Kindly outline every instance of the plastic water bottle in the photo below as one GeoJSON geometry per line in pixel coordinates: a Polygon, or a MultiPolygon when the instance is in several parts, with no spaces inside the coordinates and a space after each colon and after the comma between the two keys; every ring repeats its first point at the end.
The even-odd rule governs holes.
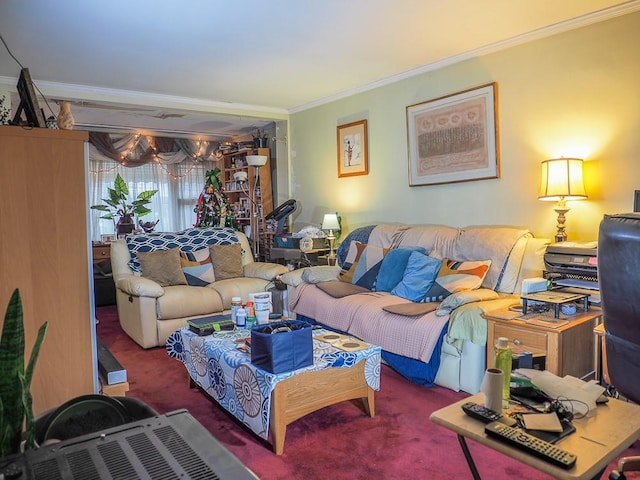
{"type": "Polygon", "coordinates": [[[241,307],[237,309],[236,314],[236,326],[239,328],[245,328],[247,316],[246,315],[246,310],[241,307]]]}
{"type": "Polygon", "coordinates": [[[508,338],[503,337],[499,337],[497,341],[495,353],[495,368],[502,370],[503,374],[503,386],[502,390],[503,402],[503,406],[510,397],[510,384],[512,364],[512,353],[508,343],[508,338]]]}
{"type": "Polygon", "coordinates": [[[231,304],[231,318],[233,322],[237,324],[236,316],[237,312],[238,309],[241,308],[241,297],[232,297],[231,304]]]}
{"type": "Polygon", "coordinates": [[[246,305],[247,316],[246,317],[247,328],[251,329],[250,328],[257,324],[257,319],[254,306],[254,302],[252,301],[248,301],[246,305]]]}

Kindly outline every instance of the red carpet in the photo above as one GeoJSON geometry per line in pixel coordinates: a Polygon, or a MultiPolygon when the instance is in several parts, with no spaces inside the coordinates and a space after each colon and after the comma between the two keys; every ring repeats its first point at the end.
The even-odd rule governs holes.
{"type": "MultiPolygon", "coordinates": [[[[465,479],[471,476],[455,434],[428,421],[431,412],[467,396],[441,387],[426,388],[411,383],[386,366],[382,367],[381,389],[376,395],[376,415],[373,419],[364,414],[358,402],[344,402],[313,413],[291,424],[287,429],[284,454],[279,457],[272,453],[270,446],[240,424],[198,389],[189,389],[187,373],[182,363],[170,358],[162,347],[144,351],[120,329],[115,307],[98,307],[97,312],[99,337],[127,370],[130,389],[127,395],[140,399],[161,413],[185,408],[232,452],[263,480],[278,479],[391,479],[465,479]]],[[[468,442],[481,476],[486,479],[548,479],[546,475],[477,444],[468,442]]],[[[640,441],[626,455],[640,454],[640,441]]],[[[616,466],[612,463],[606,474],[616,466]]]]}

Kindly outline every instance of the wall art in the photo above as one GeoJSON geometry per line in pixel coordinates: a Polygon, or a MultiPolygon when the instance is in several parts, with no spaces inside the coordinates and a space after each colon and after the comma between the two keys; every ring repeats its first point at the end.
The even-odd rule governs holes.
{"type": "Polygon", "coordinates": [[[368,149],[367,126],[367,119],[346,124],[337,127],[337,139],[338,177],[344,177],[362,175],[368,175],[368,149]]]}
{"type": "Polygon", "coordinates": [[[497,83],[492,83],[406,107],[408,141],[409,175],[409,186],[431,185],[495,178],[499,178],[499,149],[497,115],[497,83]]]}

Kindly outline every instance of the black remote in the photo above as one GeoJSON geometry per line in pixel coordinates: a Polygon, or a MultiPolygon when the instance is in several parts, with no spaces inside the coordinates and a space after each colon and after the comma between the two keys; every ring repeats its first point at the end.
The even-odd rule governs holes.
{"type": "Polygon", "coordinates": [[[512,426],[516,424],[516,421],[510,417],[507,417],[500,413],[478,404],[474,402],[467,402],[462,405],[463,411],[468,415],[485,423],[489,423],[499,421],[507,425],[512,426]]]}
{"type": "Polygon", "coordinates": [[[568,469],[574,466],[577,459],[577,456],[559,448],[552,444],[537,438],[519,429],[508,426],[498,422],[493,422],[485,425],[485,433],[514,447],[520,449],[536,456],[550,463],[563,468],[568,469]]]}

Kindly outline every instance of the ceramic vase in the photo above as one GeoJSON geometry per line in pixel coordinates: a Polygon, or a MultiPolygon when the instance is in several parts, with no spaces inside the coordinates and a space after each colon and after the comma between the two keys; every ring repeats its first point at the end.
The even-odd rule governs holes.
{"type": "Polygon", "coordinates": [[[57,119],[57,124],[59,129],[68,130],[73,130],[75,122],[73,116],[71,112],[71,107],[70,102],[66,101],[61,101],[59,105],[60,109],[57,119]]]}

